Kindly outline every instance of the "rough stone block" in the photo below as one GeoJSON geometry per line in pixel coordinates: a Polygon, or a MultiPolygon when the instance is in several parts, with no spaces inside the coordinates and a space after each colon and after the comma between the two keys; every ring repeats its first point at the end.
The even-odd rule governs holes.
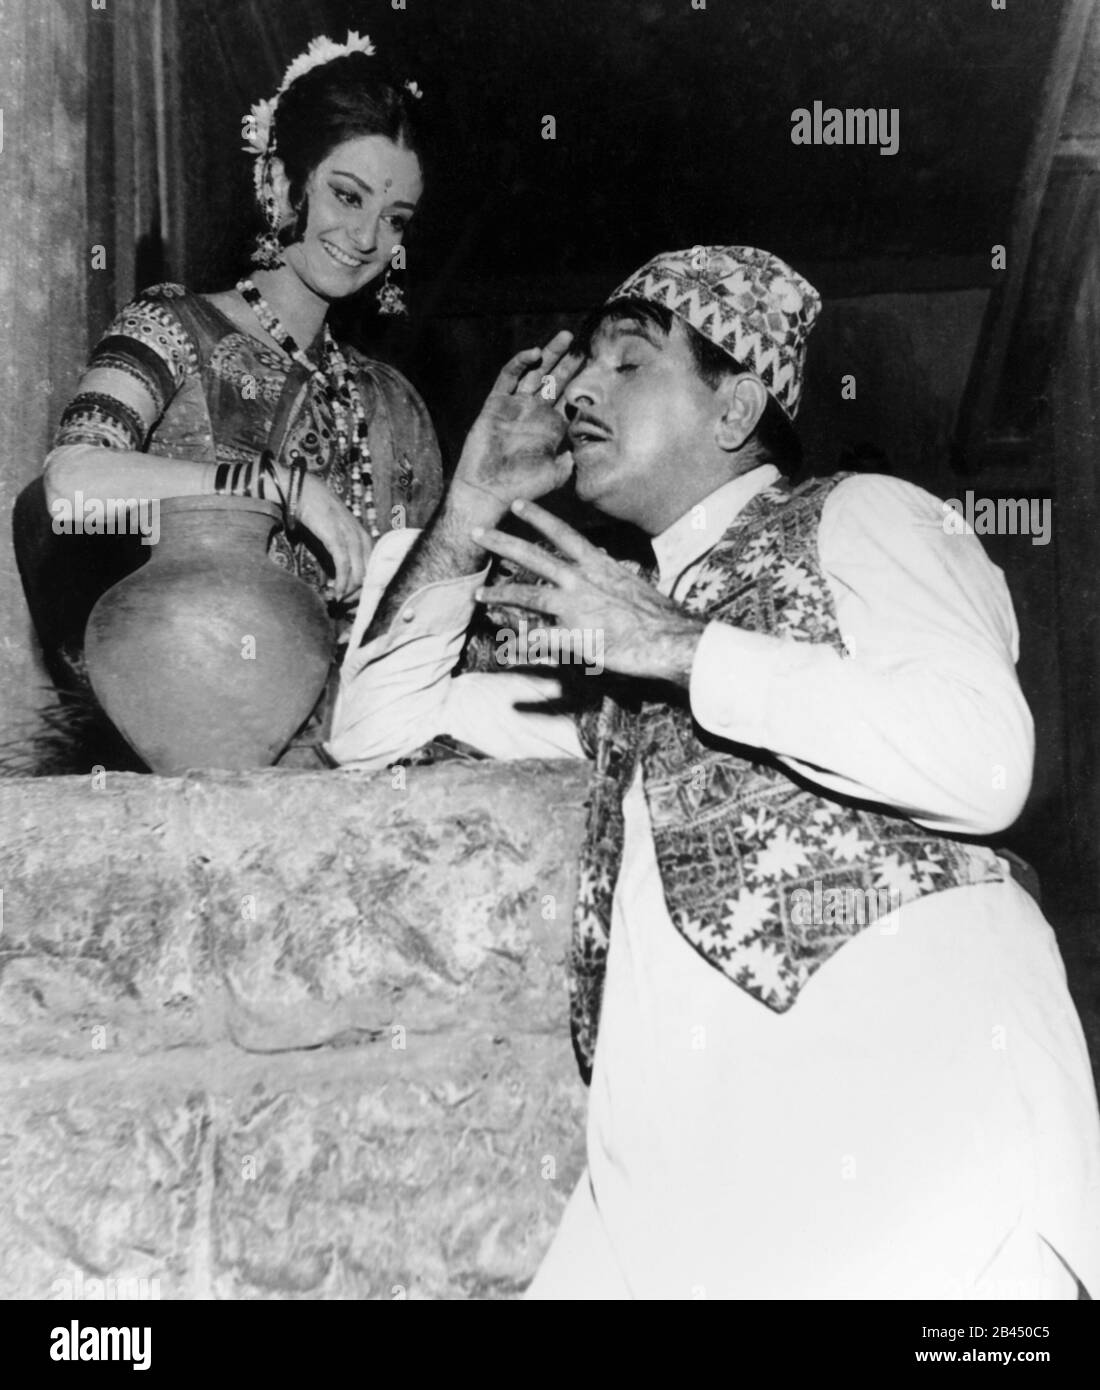
{"type": "Polygon", "coordinates": [[[204,931],[201,887],[186,861],[187,830],[179,788],[167,780],[109,774],[101,787],[90,778],[72,777],[0,782],[0,889],[3,893],[3,930],[0,934],[0,1054],[24,1049],[37,1055],[59,1053],[85,1058],[105,1044],[143,1052],[196,1041],[203,1033],[195,962],[202,956],[195,939],[204,931]]]}
{"type": "Polygon", "coordinates": [[[569,1045],[564,965],[588,773],[584,764],[484,762],[378,774],[277,771],[164,778],[109,773],[102,785],[80,777],[0,782],[0,1106],[0,1298],[98,1297],[87,1289],[152,1288],[163,1298],[490,1298],[515,1296],[533,1275],[582,1166],[584,1096],[569,1045]]]}
{"type": "Polygon", "coordinates": [[[174,1089],[166,1096],[161,1085],[133,1088],[119,1075],[106,1088],[69,1078],[51,1082],[38,1079],[21,1089],[4,1092],[0,1153],[0,1183],[4,1193],[0,1213],[0,1299],[62,1299],[77,1278],[96,1296],[89,1281],[101,1281],[104,1296],[122,1280],[156,1280],[162,1298],[193,1296],[200,1221],[201,1151],[210,1108],[201,1090],[174,1089]]]}
{"type": "Polygon", "coordinates": [[[290,1090],[272,1069],[247,1092],[227,1101],[219,1121],[214,1210],[214,1287],[221,1298],[474,1298],[515,1296],[528,1284],[555,1230],[561,1210],[583,1163],[583,1093],[560,1054],[569,1047],[564,1039],[518,1039],[513,1045],[462,1035],[413,1041],[404,1054],[380,1044],[348,1056],[349,1065],[340,1076],[302,1078],[290,1090]]]}

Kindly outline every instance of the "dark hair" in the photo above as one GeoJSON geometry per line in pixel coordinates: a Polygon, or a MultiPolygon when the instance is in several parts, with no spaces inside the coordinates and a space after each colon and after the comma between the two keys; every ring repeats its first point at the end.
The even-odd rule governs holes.
{"type": "MultiPolygon", "coordinates": [[[[573,345],[574,351],[587,355],[594,337],[604,323],[618,318],[655,325],[666,337],[671,334],[674,323],[679,322],[684,330],[697,374],[710,389],[716,389],[726,376],[753,371],[712,342],[665,306],[638,298],[628,297],[611,301],[594,311],[583,324],[573,345]]],[[[761,461],[773,463],[784,475],[791,476],[801,467],[803,456],[802,444],[793,424],[769,391],[766,405],[751,437],[761,461]]]]}
{"type": "Polygon", "coordinates": [[[288,230],[288,240],[296,240],[304,231],[309,210],[304,188],[312,171],[341,143],[362,136],[381,135],[421,157],[421,134],[414,109],[418,101],[378,66],[378,60],[356,51],[319,66],[298,77],[278,100],[273,127],[274,154],[283,161],[289,183],[289,200],[297,215],[295,225],[288,230]]]}

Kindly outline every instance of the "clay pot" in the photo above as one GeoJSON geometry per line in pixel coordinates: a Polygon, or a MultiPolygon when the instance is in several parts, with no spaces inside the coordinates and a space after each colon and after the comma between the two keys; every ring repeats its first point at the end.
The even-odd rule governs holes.
{"type": "Polygon", "coordinates": [[[189,768],[246,769],[271,765],[311,712],[328,675],[333,647],[332,629],[322,600],[307,584],[272,563],[266,551],[280,514],[275,504],[252,499],[204,495],[163,500],[160,505],[160,537],[147,563],[106,592],[91,612],[84,638],[87,667],[94,693],[122,735],[156,773],[175,774],[189,768]]]}

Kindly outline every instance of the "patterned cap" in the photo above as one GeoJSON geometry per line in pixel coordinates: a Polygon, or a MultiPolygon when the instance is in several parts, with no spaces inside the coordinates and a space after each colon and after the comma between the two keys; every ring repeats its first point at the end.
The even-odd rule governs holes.
{"type": "Polygon", "coordinates": [[[700,247],[660,254],[632,275],[609,298],[634,297],[663,305],[755,374],[791,420],[797,415],[802,389],[806,340],[821,307],[820,293],[786,263],[766,251],[744,246],[700,247]]]}

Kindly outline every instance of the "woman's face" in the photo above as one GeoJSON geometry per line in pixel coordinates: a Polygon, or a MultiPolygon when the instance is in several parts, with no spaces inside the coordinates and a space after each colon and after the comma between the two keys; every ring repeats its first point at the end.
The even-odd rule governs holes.
{"type": "MultiPolygon", "coordinates": [[[[384,273],[423,191],[419,158],[408,149],[381,135],[358,136],[339,145],[317,166],[307,182],[308,222],[304,238],[284,250],[284,260],[310,290],[326,300],[342,299],[357,292],[384,273]]],[[[276,192],[288,212],[286,175],[280,168],[276,182],[276,192]]]]}

